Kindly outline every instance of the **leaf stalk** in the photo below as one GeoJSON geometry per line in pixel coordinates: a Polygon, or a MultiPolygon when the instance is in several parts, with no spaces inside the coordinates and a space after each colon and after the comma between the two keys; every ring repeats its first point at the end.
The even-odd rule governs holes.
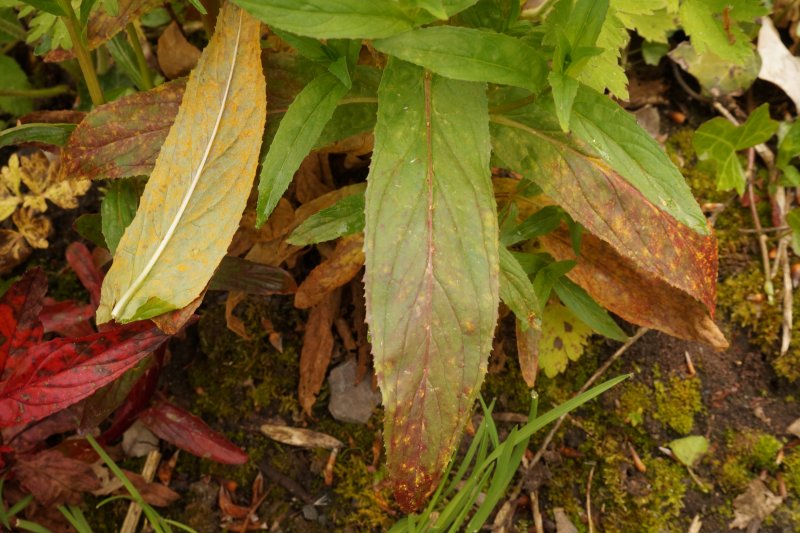
{"type": "Polygon", "coordinates": [[[80,67],[92,101],[94,105],[100,105],[106,102],[86,44],[83,33],[80,30],[80,24],[73,8],[69,0],[57,0],[58,4],[67,15],[62,17],[71,39],[75,52],[80,67]]]}
{"type": "Polygon", "coordinates": [[[132,22],[127,25],[126,30],[127,34],[137,60],[138,66],[142,79],[143,90],[149,90],[153,88],[153,79],[144,54],[135,25],[132,22]]]}

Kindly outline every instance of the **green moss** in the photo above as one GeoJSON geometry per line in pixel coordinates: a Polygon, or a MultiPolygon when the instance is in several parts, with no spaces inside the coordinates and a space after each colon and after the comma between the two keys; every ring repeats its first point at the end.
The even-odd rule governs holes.
{"type": "Polygon", "coordinates": [[[796,498],[800,497],[800,450],[794,448],[786,454],[783,461],[784,479],[788,490],[791,491],[796,498]]]}
{"type": "Polygon", "coordinates": [[[617,411],[623,419],[623,421],[635,427],[638,426],[644,422],[645,409],[652,404],[652,396],[650,388],[641,382],[625,383],[624,388],[620,396],[617,411]]]}
{"type": "Polygon", "coordinates": [[[697,376],[685,379],[678,376],[672,376],[666,384],[660,380],[654,381],[656,409],[652,417],[667,425],[680,434],[685,435],[691,432],[694,424],[694,416],[703,409],[701,394],[700,381],[697,376]]]}
{"type": "Polygon", "coordinates": [[[387,530],[393,521],[390,515],[386,511],[389,507],[387,502],[391,501],[391,495],[388,486],[381,483],[386,475],[383,469],[373,473],[370,466],[361,454],[349,453],[339,458],[334,469],[335,484],[333,490],[334,494],[341,499],[341,504],[331,507],[330,516],[334,524],[340,527],[346,527],[356,531],[387,530]]]}
{"type": "Polygon", "coordinates": [[[783,447],[783,443],[772,435],[747,428],[727,431],[725,442],[725,447],[717,455],[718,459],[712,463],[720,487],[728,494],[737,494],[745,490],[750,481],[754,480],[764,470],[774,474],[779,469],[775,461],[779,450],[783,447]]]}

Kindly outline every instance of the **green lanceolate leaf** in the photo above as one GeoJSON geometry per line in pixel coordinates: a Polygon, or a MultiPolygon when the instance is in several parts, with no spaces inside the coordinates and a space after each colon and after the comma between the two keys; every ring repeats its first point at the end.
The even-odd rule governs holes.
{"type": "Polygon", "coordinates": [[[570,125],[575,135],[594,148],[599,156],[655,205],[698,233],[704,235],[710,234],[706,220],[683,177],[655,140],[635,122],[635,118],[607,97],[586,87],[581,87],[576,96],[571,115],[570,125]]]}
{"type": "Polygon", "coordinates": [[[447,26],[437,26],[415,30],[372,42],[376,49],[404,60],[424,67],[444,76],[458,80],[490,82],[525,88],[537,93],[546,83],[547,68],[544,60],[534,48],[515,38],[502,34],[470,28],[447,26]]]}
{"type": "MultiPolygon", "coordinates": [[[[5,55],[0,55],[0,92],[7,90],[12,91],[29,89],[30,87],[26,74],[15,60],[5,55]]],[[[23,115],[29,113],[33,110],[33,102],[31,98],[20,96],[0,96],[0,111],[4,111],[16,116],[23,115]]]]}
{"type": "Polygon", "coordinates": [[[23,4],[24,3],[32,6],[39,10],[59,16],[66,16],[67,14],[62,8],[56,0],[24,0],[23,4]]]}
{"type": "Polygon", "coordinates": [[[257,226],[265,222],[287,188],[302,161],[315,145],[323,130],[333,114],[340,99],[347,93],[348,89],[335,75],[326,72],[313,80],[301,91],[292,103],[283,117],[267,154],[262,164],[259,186],[257,213],[257,226]]]}
{"type": "Polygon", "coordinates": [[[29,123],[4,130],[0,132],[0,148],[11,145],[15,145],[30,142],[36,142],[50,145],[59,146],[65,145],[70,135],[76,128],[76,124],[64,123],[29,123]]]}
{"type": "Polygon", "coordinates": [[[768,104],[764,104],[750,114],[746,122],[737,127],[724,118],[720,117],[715,118],[703,124],[695,133],[693,140],[693,144],[701,160],[711,159],[716,165],[717,169],[717,190],[729,190],[734,189],[741,195],[744,191],[746,180],[744,172],[735,152],[757,145],[766,141],[777,131],[778,123],[770,118],[768,104]]]}
{"type": "Polygon", "coordinates": [[[538,316],[542,310],[533,286],[523,268],[511,252],[501,245],[500,250],[500,284],[499,288],[501,300],[512,310],[517,317],[524,331],[531,327],[539,327],[538,316]]]}
{"type": "Polygon", "coordinates": [[[112,266],[105,278],[97,318],[98,323],[110,321],[127,322],[152,317],[188,305],[201,293],[227,250],[247,201],[258,160],[266,112],[265,85],[261,62],[260,23],[232,4],[226,4],[220,12],[215,33],[188,81],[177,117],[165,141],[144,191],[135,217],[119,242],[112,266]]]}
{"type": "Polygon", "coordinates": [[[556,114],[561,128],[564,132],[568,132],[569,128],[570,118],[574,101],[578,91],[580,83],[578,81],[564,73],[556,72],[551,72],[548,77],[552,91],[556,114]]]}
{"type": "Polygon", "coordinates": [[[399,2],[387,0],[233,0],[239,5],[268,25],[300,35],[322,39],[337,38],[369,39],[385,37],[411,29],[415,22],[413,17],[401,7],[399,2]]]}
{"type": "Polygon", "coordinates": [[[312,215],[293,231],[286,240],[290,244],[300,246],[333,240],[337,238],[361,232],[364,228],[365,222],[364,214],[365,202],[364,194],[358,193],[344,198],[332,206],[312,215]]]}
{"type": "Polygon", "coordinates": [[[554,283],[553,288],[561,301],[583,322],[597,332],[609,338],[623,342],[629,338],[611,317],[608,312],[595,302],[587,292],[579,286],[565,277],[561,277],[554,283]]]}
{"type": "Polygon", "coordinates": [[[498,238],[497,217],[489,171],[489,136],[484,85],[448,80],[392,58],[382,76],[374,150],[366,196],[365,254],[366,258],[365,291],[375,364],[385,408],[384,434],[390,474],[399,503],[406,509],[417,509],[435,486],[453,451],[484,376],[497,316],[498,296],[498,238]]]}
{"type": "Polygon", "coordinates": [[[556,206],[546,206],[529,217],[512,229],[506,234],[501,235],[501,241],[503,245],[509,246],[541,236],[556,229],[567,216],[564,214],[563,210],[556,206]]]}
{"type": "Polygon", "coordinates": [[[132,221],[136,213],[141,193],[141,188],[135,180],[129,179],[111,181],[107,192],[101,203],[102,229],[103,236],[110,252],[115,253],[118,244],[125,230],[132,221]]]}

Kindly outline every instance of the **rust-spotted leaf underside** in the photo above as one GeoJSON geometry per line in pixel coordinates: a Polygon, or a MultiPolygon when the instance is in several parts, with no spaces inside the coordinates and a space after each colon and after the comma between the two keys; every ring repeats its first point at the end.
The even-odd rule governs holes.
{"type": "Polygon", "coordinates": [[[186,81],[182,79],[160,85],[154,89],[123,97],[93,109],[80,123],[70,137],[62,153],[60,174],[65,179],[98,178],[116,178],[150,174],[180,105],[185,87],[186,81]]]}
{"type": "Polygon", "coordinates": [[[136,216],[125,232],[116,250],[113,264],[104,281],[97,319],[100,324],[113,318],[119,322],[128,322],[155,316],[187,306],[202,292],[225,253],[240,220],[255,174],[266,113],[265,84],[260,57],[260,23],[232,4],[226,4],[220,12],[215,33],[188,81],[178,114],[162,148],[141,199],[136,216]]]}
{"type": "Polygon", "coordinates": [[[388,466],[399,504],[409,510],[420,506],[435,485],[452,454],[484,376],[497,316],[498,300],[498,229],[489,169],[490,147],[484,84],[456,81],[433,75],[416,66],[391,58],[381,81],[374,153],[367,186],[365,241],[366,270],[365,279],[368,316],[377,373],[385,408],[384,438],[388,456],[388,466]]]}

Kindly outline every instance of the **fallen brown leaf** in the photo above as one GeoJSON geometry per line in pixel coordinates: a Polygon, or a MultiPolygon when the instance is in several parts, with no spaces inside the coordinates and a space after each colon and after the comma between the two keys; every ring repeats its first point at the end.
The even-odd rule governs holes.
{"type": "Polygon", "coordinates": [[[180,28],[177,22],[173,21],[163,32],[158,40],[157,51],[157,57],[159,66],[161,70],[168,79],[173,79],[187,75],[196,64],[201,54],[199,49],[187,41],[180,28]]]}
{"type": "Polygon", "coordinates": [[[308,448],[338,449],[344,446],[342,442],[331,436],[323,433],[301,428],[297,428],[288,426],[271,424],[265,424],[260,427],[261,432],[268,437],[276,441],[289,445],[308,448]]]}
{"type": "Polygon", "coordinates": [[[311,309],[306,326],[300,358],[300,380],[298,389],[299,401],[306,415],[311,417],[313,406],[316,400],[316,396],[322,388],[331,358],[334,342],[332,331],[332,326],[339,309],[341,291],[337,289],[324,296],[322,301],[311,309]]]}
{"type": "Polygon", "coordinates": [[[316,267],[312,271],[300,285],[297,290],[294,303],[296,308],[308,308],[320,302],[331,291],[346,284],[352,280],[361,269],[364,262],[363,246],[364,242],[363,234],[356,234],[339,239],[333,254],[316,267]]]}
{"type": "Polygon", "coordinates": [[[539,364],[539,343],[541,336],[541,329],[537,329],[530,327],[525,330],[521,329],[519,320],[515,321],[516,333],[516,339],[519,363],[522,376],[528,387],[533,388],[537,377],[539,364]]]}

